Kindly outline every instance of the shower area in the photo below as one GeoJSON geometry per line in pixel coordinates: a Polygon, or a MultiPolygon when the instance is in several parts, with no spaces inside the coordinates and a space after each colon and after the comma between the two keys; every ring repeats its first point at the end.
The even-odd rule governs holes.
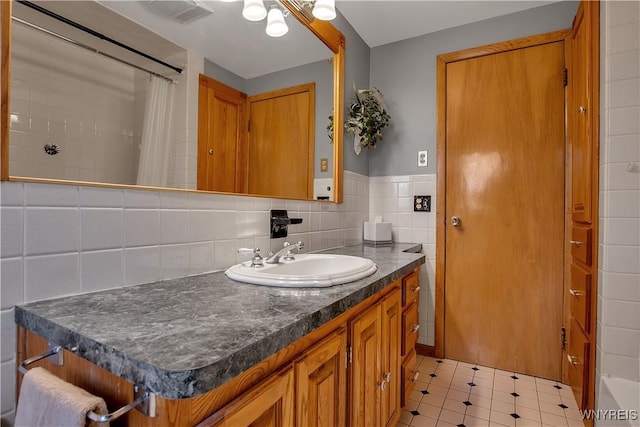
{"type": "MultiPolygon", "coordinates": [[[[74,28],[65,31],[66,24],[42,25],[54,19],[40,17],[38,12],[29,12],[35,19],[26,19],[14,16],[26,6],[16,3],[12,25],[10,113],[10,172],[11,176],[163,187],[175,185],[175,178],[170,172],[176,168],[176,140],[174,112],[179,109],[175,95],[181,77],[174,69],[164,73],[168,78],[130,62],[131,52],[124,52],[123,59],[112,53],[96,53],[95,41],[90,48],[86,40],[94,37],[74,28]]],[[[172,54],[170,61],[184,61],[185,53],[172,54]]]]}

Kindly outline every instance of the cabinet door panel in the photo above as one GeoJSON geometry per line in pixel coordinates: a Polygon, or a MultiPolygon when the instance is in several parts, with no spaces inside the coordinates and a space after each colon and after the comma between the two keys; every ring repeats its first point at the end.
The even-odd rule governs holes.
{"type": "Polygon", "coordinates": [[[401,294],[400,289],[394,291],[381,302],[382,318],[382,372],[383,376],[382,380],[386,384],[384,388],[381,388],[381,420],[384,425],[395,425],[399,416],[400,405],[401,359],[400,355],[401,349],[401,294]]]}
{"type": "Polygon", "coordinates": [[[567,355],[569,366],[569,381],[577,401],[578,405],[581,409],[585,409],[586,400],[586,396],[583,390],[588,389],[589,351],[590,342],[578,325],[575,319],[571,319],[570,331],[569,332],[570,337],[567,355]]]}
{"type": "Polygon", "coordinates": [[[242,427],[246,426],[257,427],[288,427],[294,425],[294,370],[290,368],[282,373],[276,374],[270,377],[255,388],[244,394],[198,425],[200,427],[210,426],[233,427],[242,427]]]}
{"type": "Polygon", "coordinates": [[[299,425],[311,427],[318,426],[344,426],[346,417],[346,332],[343,328],[330,336],[305,353],[304,358],[296,364],[297,388],[297,421],[299,425]]]}
{"type": "Polygon", "coordinates": [[[381,426],[379,408],[381,376],[381,306],[377,304],[354,320],[351,324],[352,363],[350,376],[351,382],[351,389],[350,426],[355,427],[381,426]]]}

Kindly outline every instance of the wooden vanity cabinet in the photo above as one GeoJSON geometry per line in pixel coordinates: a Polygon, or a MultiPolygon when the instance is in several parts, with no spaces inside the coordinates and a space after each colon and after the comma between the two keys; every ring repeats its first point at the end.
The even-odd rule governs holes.
{"type": "MultiPolygon", "coordinates": [[[[410,372],[413,377],[415,368],[415,349],[403,354],[402,318],[406,310],[416,306],[415,302],[407,307],[403,306],[402,288],[407,278],[416,288],[417,270],[389,285],[382,290],[219,387],[207,393],[193,398],[172,400],[157,397],[157,418],[149,418],[134,410],[111,424],[117,426],[155,427],[162,426],[302,426],[394,426],[400,417],[400,400],[407,383],[404,373],[410,372]]],[[[104,396],[110,409],[124,406],[132,400],[133,385],[65,349],[63,366],[56,366],[46,359],[38,363],[61,378],[87,389],[97,395],[104,396]]],[[[47,346],[46,340],[19,327],[18,342],[18,363],[27,358],[45,351],[47,346]]]]}
{"type": "Polygon", "coordinates": [[[418,337],[419,325],[418,307],[420,287],[419,278],[419,270],[418,269],[403,278],[402,287],[402,334],[401,353],[402,357],[401,362],[401,407],[405,406],[409,397],[413,391],[414,387],[419,375],[416,363],[417,358],[415,349],[418,337]]]}

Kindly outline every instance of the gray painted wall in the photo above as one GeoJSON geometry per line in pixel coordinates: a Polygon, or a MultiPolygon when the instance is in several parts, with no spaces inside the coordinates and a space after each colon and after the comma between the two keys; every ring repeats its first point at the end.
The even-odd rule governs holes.
{"type": "MultiPolygon", "coordinates": [[[[483,45],[572,27],[571,26],[579,2],[563,1],[545,6],[449,29],[371,49],[371,75],[370,84],[384,92],[386,104],[391,116],[391,124],[384,132],[384,140],[369,152],[369,176],[379,176],[435,173],[436,147],[436,59],[438,55],[483,45]],[[417,151],[427,149],[429,154],[428,167],[417,168],[417,151]]],[[[344,82],[348,88],[350,81],[344,82]]]]}
{"type": "MultiPolygon", "coordinates": [[[[345,35],[346,41],[345,55],[344,104],[345,117],[342,121],[343,124],[346,117],[346,112],[351,102],[354,97],[352,88],[354,83],[360,88],[368,87],[370,79],[370,48],[362,39],[338,11],[338,17],[331,23],[345,35]]],[[[369,152],[363,151],[358,157],[353,150],[353,135],[344,134],[344,153],[343,157],[344,165],[344,169],[368,176],[369,174],[369,152]]],[[[338,125],[337,121],[335,127],[337,132],[338,125]]]]}
{"type": "Polygon", "coordinates": [[[238,90],[246,93],[246,80],[232,72],[205,58],[204,63],[204,74],[214,79],[238,90]]]}

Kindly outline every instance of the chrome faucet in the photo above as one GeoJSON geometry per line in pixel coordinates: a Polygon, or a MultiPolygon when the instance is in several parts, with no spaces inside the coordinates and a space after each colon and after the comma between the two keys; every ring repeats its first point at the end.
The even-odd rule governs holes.
{"type": "Polygon", "coordinates": [[[278,251],[274,254],[270,254],[269,258],[266,258],[264,262],[271,264],[277,264],[280,262],[280,258],[284,256],[284,260],[291,260],[296,259],[291,251],[295,249],[301,250],[304,248],[304,244],[301,240],[299,242],[292,244],[288,242],[284,242],[284,247],[278,251]]]}

